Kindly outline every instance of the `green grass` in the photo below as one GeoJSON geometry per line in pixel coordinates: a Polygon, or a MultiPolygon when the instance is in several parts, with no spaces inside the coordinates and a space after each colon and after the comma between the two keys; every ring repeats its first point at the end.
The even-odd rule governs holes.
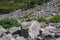
{"type": "Polygon", "coordinates": [[[23,18],[30,18],[32,15],[32,13],[30,13],[28,14],[21,17],[23,18]]]}
{"type": "MultiPolygon", "coordinates": [[[[0,24],[3,28],[8,29],[14,26],[17,27],[21,26],[21,24],[15,19],[9,18],[11,19],[8,18],[0,20],[0,24]]],[[[54,16],[48,20],[44,18],[38,18],[35,20],[39,22],[52,23],[56,23],[60,22],[60,15],[56,15],[58,16],[54,16]]],[[[26,18],[28,17],[23,17],[26,18]]],[[[30,13],[29,15],[31,15],[30,13]]]]}
{"type": "Polygon", "coordinates": [[[36,21],[41,22],[42,22],[49,23],[47,22],[49,21],[44,18],[39,18],[37,19],[36,20],[36,21]]]}
{"type": "Polygon", "coordinates": [[[35,19],[39,22],[44,22],[48,24],[49,23],[56,23],[60,22],[60,15],[56,15],[58,16],[54,16],[48,20],[44,18],[41,18],[35,19]]]}
{"type": "Polygon", "coordinates": [[[26,15],[21,18],[30,18],[28,17],[30,16],[26,15]]]}
{"type": "Polygon", "coordinates": [[[19,27],[20,25],[20,24],[16,19],[12,19],[11,17],[11,19],[7,18],[5,19],[0,20],[0,24],[3,28],[8,29],[14,26],[19,27]]]}
{"type": "Polygon", "coordinates": [[[51,1],[49,0],[44,0],[46,1],[42,0],[0,0],[0,12],[2,12],[1,14],[4,13],[8,13],[12,11],[20,9],[25,10],[29,9],[30,8],[34,7],[35,4],[39,4],[40,5],[44,3],[51,1]],[[1,10],[2,10],[3,11],[1,11],[1,10]],[[7,10],[8,10],[8,11],[7,12],[7,10]]]}
{"type": "Polygon", "coordinates": [[[60,22],[60,15],[56,16],[55,16],[49,19],[49,22],[56,23],[60,22]]]}

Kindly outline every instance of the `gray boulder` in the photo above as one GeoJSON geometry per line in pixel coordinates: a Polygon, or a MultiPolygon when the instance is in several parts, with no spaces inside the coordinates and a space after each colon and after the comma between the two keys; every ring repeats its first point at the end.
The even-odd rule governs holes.
{"type": "Polygon", "coordinates": [[[30,34],[31,38],[35,39],[33,38],[37,37],[38,34],[39,36],[39,31],[41,27],[41,26],[37,21],[33,21],[31,25],[30,27],[29,25],[29,36],[30,34]]]}
{"type": "Polygon", "coordinates": [[[0,38],[2,34],[8,30],[5,30],[1,25],[0,28],[0,38]]]}
{"type": "Polygon", "coordinates": [[[60,40],[60,38],[56,38],[56,40],[60,40]]]}
{"type": "Polygon", "coordinates": [[[32,22],[22,22],[21,24],[23,29],[29,29],[29,25],[30,26],[32,22]]]}
{"type": "Polygon", "coordinates": [[[13,40],[11,39],[16,40],[12,38],[14,37],[10,34],[6,35],[5,35],[1,38],[4,40],[13,40]]]}
{"type": "Polygon", "coordinates": [[[2,38],[0,38],[0,40],[2,40],[2,38]]]}
{"type": "Polygon", "coordinates": [[[9,29],[10,33],[12,33],[18,30],[22,30],[21,29],[20,27],[13,27],[9,29]]]}
{"type": "Polygon", "coordinates": [[[23,37],[17,37],[16,40],[27,40],[23,37]]]}

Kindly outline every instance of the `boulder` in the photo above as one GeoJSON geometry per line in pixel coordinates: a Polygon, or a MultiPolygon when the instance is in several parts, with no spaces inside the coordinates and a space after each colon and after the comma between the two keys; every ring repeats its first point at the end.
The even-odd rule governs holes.
{"type": "Polygon", "coordinates": [[[49,26],[49,27],[42,28],[40,29],[42,32],[43,37],[44,36],[49,35],[54,36],[55,34],[56,33],[52,33],[57,29],[54,27],[49,26]]]}
{"type": "Polygon", "coordinates": [[[11,38],[11,40],[17,40],[15,38],[11,38]]]}
{"type": "Polygon", "coordinates": [[[10,33],[12,33],[18,30],[22,30],[21,29],[20,27],[13,27],[9,29],[10,33]]]}
{"type": "Polygon", "coordinates": [[[17,37],[16,40],[27,40],[23,37],[17,37]]]}
{"type": "Polygon", "coordinates": [[[0,38],[0,40],[2,40],[2,38],[0,38]]]}
{"type": "Polygon", "coordinates": [[[29,28],[29,34],[31,37],[32,38],[38,37],[37,36],[39,33],[39,29],[40,31],[41,25],[36,21],[32,21],[31,27],[30,25],[29,28]]]}
{"type": "Polygon", "coordinates": [[[23,29],[28,29],[31,24],[31,22],[22,22],[21,24],[23,29]]]}
{"type": "Polygon", "coordinates": [[[42,31],[42,36],[45,36],[51,34],[48,29],[47,31],[45,28],[41,28],[40,30],[42,31]]]}
{"type": "Polygon", "coordinates": [[[44,29],[46,30],[53,31],[57,29],[53,26],[49,25],[49,26],[44,29]]]}
{"type": "Polygon", "coordinates": [[[54,31],[56,39],[58,37],[60,37],[60,29],[58,29],[54,31]]]}
{"type": "Polygon", "coordinates": [[[25,39],[27,40],[34,40],[29,36],[29,37],[25,39]]]}
{"type": "Polygon", "coordinates": [[[48,25],[44,22],[41,22],[40,24],[42,29],[43,28],[44,28],[48,25]]]}
{"type": "Polygon", "coordinates": [[[5,30],[1,25],[0,27],[0,37],[1,37],[3,33],[7,31],[8,30],[5,30]]]}
{"type": "Polygon", "coordinates": [[[10,40],[14,37],[10,34],[6,35],[5,35],[1,38],[4,40],[10,40]]]}
{"type": "Polygon", "coordinates": [[[56,40],[60,40],[60,38],[56,38],[56,40]]]}

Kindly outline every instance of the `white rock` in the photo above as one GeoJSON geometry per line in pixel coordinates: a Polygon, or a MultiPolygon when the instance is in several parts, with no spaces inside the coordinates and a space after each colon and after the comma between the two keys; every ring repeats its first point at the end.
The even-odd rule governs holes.
{"type": "Polygon", "coordinates": [[[25,40],[25,38],[23,37],[17,37],[16,40],[25,40]]]}
{"type": "Polygon", "coordinates": [[[0,40],[3,40],[1,37],[0,40]]]}
{"type": "Polygon", "coordinates": [[[51,13],[55,16],[57,14],[55,13],[51,13]]]}
{"type": "Polygon", "coordinates": [[[57,29],[53,26],[50,25],[44,29],[51,31],[53,31],[57,29]]]}
{"type": "Polygon", "coordinates": [[[0,28],[0,37],[2,33],[6,32],[6,31],[1,25],[0,28]]]}
{"type": "Polygon", "coordinates": [[[28,29],[31,24],[31,22],[22,22],[21,24],[23,29],[28,29]]]}
{"type": "Polygon", "coordinates": [[[44,12],[44,10],[41,10],[41,12],[44,12]]]}
{"type": "Polygon", "coordinates": [[[10,39],[14,37],[10,34],[6,35],[5,35],[1,38],[4,40],[12,40],[10,39]]]}
{"type": "Polygon", "coordinates": [[[60,40],[60,38],[55,39],[58,40],[60,40]]]}
{"type": "Polygon", "coordinates": [[[30,34],[31,38],[33,38],[37,37],[37,36],[39,33],[40,27],[41,27],[39,23],[37,21],[33,21],[30,27],[29,28],[29,36],[30,34]]]}
{"type": "Polygon", "coordinates": [[[15,38],[11,38],[11,40],[17,40],[15,38]]]}
{"type": "Polygon", "coordinates": [[[44,35],[49,35],[50,34],[49,30],[47,30],[44,28],[39,29],[41,30],[43,35],[46,36],[44,35]]]}
{"type": "Polygon", "coordinates": [[[48,25],[50,26],[48,26],[44,28],[39,29],[41,30],[43,35],[50,35],[54,36],[56,34],[52,33],[51,33],[52,31],[53,33],[56,28],[52,26],[48,25]],[[51,32],[50,33],[50,31],[51,31],[51,32]]]}
{"type": "Polygon", "coordinates": [[[20,27],[13,27],[9,29],[10,33],[12,33],[18,30],[22,30],[21,29],[20,27]]]}

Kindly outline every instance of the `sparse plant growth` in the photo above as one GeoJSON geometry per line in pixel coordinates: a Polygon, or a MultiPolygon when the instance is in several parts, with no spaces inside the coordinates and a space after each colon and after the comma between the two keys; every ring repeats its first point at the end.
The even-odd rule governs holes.
{"type": "Polygon", "coordinates": [[[29,13],[29,14],[23,16],[22,18],[30,18],[32,14],[33,13],[29,13]]]}
{"type": "Polygon", "coordinates": [[[1,13],[8,13],[12,11],[20,9],[24,10],[34,7],[35,4],[41,4],[51,1],[49,0],[0,0],[0,9],[1,13]]]}
{"type": "Polygon", "coordinates": [[[13,27],[14,26],[19,27],[20,25],[20,24],[16,19],[12,19],[11,17],[11,19],[8,18],[0,20],[0,24],[3,28],[7,29],[13,27]]]}
{"type": "Polygon", "coordinates": [[[38,18],[37,21],[40,22],[51,23],[56,23],[60,22],[60,15],[56,16],[54,16],[48,20],[44,18],[38,18]]]}
{"type": "Polygon", "coordinates": [[[60,40],[60,0],[0,0],[0,40],[60,40]]]}
{"type": "Polygon", "coordinates": [[[60,15],[56,16],[55,16],[49,19],[49,22],[56,23],[60,22],[60,15]]]}
{"type": "Polygon", "coordinates": [[[49,23],[47,22],[49,21],[44,18],[38,18],[37,20],[38,22],[42,22],[49,23]]]}
{"type": "Polygon", "coordinates": [[[28,15],[26,15],[21,18],[29,18],[28,15]]]}

